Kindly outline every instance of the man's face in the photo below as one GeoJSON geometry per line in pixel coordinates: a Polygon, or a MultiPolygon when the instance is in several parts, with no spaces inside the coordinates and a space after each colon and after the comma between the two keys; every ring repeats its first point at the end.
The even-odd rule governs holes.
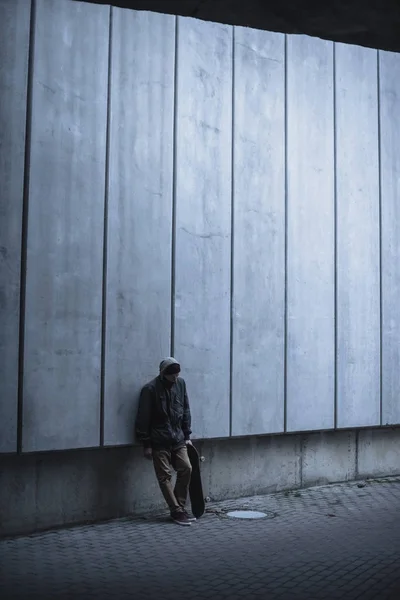
{"type": "Polygon", "coordinates": [[[176,382],[178,378],[180,373],[178,372],[179,373],[165,375],[165,378],[172,383],[176,383],[176,382]]]}

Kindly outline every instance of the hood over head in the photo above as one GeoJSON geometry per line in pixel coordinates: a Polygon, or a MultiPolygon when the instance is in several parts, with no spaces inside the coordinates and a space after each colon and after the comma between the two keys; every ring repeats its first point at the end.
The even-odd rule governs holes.
{"type": "Polygon", "coordinates": [[[176,359],[172,357],[167,357],[161,361],[159,368],[160,372],[160,375],[170,374],[174,374],[179,373],[181,369],[180,365],[176,359]]]}

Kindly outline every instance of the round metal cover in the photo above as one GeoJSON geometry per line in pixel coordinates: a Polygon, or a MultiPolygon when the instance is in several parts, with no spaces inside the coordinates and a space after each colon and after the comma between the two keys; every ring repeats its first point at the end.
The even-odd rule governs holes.
{"type": "Polygon", "coordinates": [[[268,516],[266,513],[257,511],[247,510],[235,510],[237,511],[232,511],[227,513],[228,518],[229,517],[243,519],[257,519],[264,518],[268,516]]]}

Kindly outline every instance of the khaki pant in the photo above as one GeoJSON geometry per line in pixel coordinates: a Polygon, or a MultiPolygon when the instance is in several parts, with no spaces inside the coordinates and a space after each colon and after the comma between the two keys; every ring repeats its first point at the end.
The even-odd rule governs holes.
{"type": "Polygon", "coordinates": [[[172,452],[164,449],[153,449],[153,463],[157,479],[161,490],[171,512],[182,512],[186,503],[191,475],[192,469],[188,455],[186,446],[172,452]],[[172,464],[177,473],[177,477],[175,487],[172,487],[171,478],[171,468],[172,464]]]}

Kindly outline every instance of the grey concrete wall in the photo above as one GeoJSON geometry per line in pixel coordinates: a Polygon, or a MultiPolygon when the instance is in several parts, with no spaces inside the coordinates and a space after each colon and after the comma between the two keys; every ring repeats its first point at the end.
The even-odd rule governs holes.
{"type": "Polygon", "coordinates": [[[245,28],[234,28],[234,77],[233,104],[234,108],[233,185],[232,322],[232,435],[246,435],[284,431],[285,301],[285,41],[284,36],[274,33],[258,32],[245,28]]]}
{"type": "Polygon", "coordinates": [[[153,377],[158,357],[170,355],[171,329],[171,276],[173,175],[174,70],[175,60],[175,18],[153,13],[116,10],[112,12],[109,113],[110,123],[106,254],[105,275],[106,286],[104,366],[104,444],[131,443],[136,405],[133,401],[140,391],[141,386],[153,377]]]}
{"type": "Polygon", "coordinates": [[[398,361],[400,334],[397,294],[400,279],[397,210],[399,158],[398,120],[400,56],[301,36],[292,36],[66,0],[0,1],[1,179],[0,325],[0,450],[29,452],[131,444],[139,388],[155,374],[161,358],[173,352],[182,363],[192,404],[194,436],[210,438],[400,423],[398,361]]]}
{"type": "Polygon", "coordinates": [[[109,8],[83,3],[36,0],[33,15],[33,52],[31,89],[32,99],[31,106],[29,180],[24,331],[22,451],[50,450],[99,445],[102,317],[103,245],[106,151],[109,8]]]}
{"type": "Polygon", "coordinates": [[[335,201],[334,110],[334,76],[333,43],[301,36],[288,38],[287,43],[287,291],[287,430],[328,429],[334,427],[335,363],[335,201]]]}
{"type": "Polygon", "coordinates": [[[382,424],[398,423],[400,419],[400,403],[399,399],[400,379],[400,312],[399,308],[400,286],[400,213],[399,209],[400,183],[400,66],[399,55],[387,52],[381,52],[379,58],[380,124],[381,186],[381,272],[382,296],[382,424]]]}
{"type": "MultiPolygon", "coordinates": [[[[267,11],[260,0],[219,0],[215,3],[208,0],[112,0],[112,5],[139,10],[147,10],[185,16],[196,15],[198,19],[276,32],[293,33],[302,33],[315,37],[398,52],[400,51],[400,41],[394,24],[400,22],[400,5],[395,1],[387,1],[383,8],[380,1],[372,0],[367,3],[363,0],[329,0],[325,3],[310,2],[306,0],[282,0],[278,3],[270,3],[267,11]]],[[[106,3],[108,0],[88,0],[86,1],[106,3]]]]}
{"type": "MultiPolygon", "coordinates": [[[[4,455],[0,458],[0,535],[10,535],[70,524],[101,520],[166,510],[164,501],[156,481],[151,463],[144,459],[139,448],[122,447],[52,453],[27,454],[22,456],[4,455]]],[[[197,446],[206,459],[201,467],[205,494],[215,501],[268,493],[330,483],[400,474],[400,428],[370,430],[321,432],[204,441],[197,446]]]]}
{"type": "Polygon", "coordinates": [[[220,437],[229,435],[230,373],[230,313],[232,154],[232,27],[211,23],[206,28],[200,20],[177,18],[176,92],[175,193],[173,310],[173,351],[183,366],[191,400],[194,434],[198,437],[220,437]]]}
{"type": "Polygon", "coordinates": [[[30,29],[30,3],[23,0],[12,2],[1,0],[0,5],[0,452],[15,452],[17,448],[19,349],[20,290],[22,226],[23,220],[24,173],[28,62],[30,29]]]}
{"type": "Polygon", "coordinates": [[[381,419],[380,400],[380,308],[380,204],[378,55],[376,50],[336,44],[336,86],[335,90],[336,120],[336,145],[337,273],[337,421],[338,426],[378,425],[381,419]]]}

